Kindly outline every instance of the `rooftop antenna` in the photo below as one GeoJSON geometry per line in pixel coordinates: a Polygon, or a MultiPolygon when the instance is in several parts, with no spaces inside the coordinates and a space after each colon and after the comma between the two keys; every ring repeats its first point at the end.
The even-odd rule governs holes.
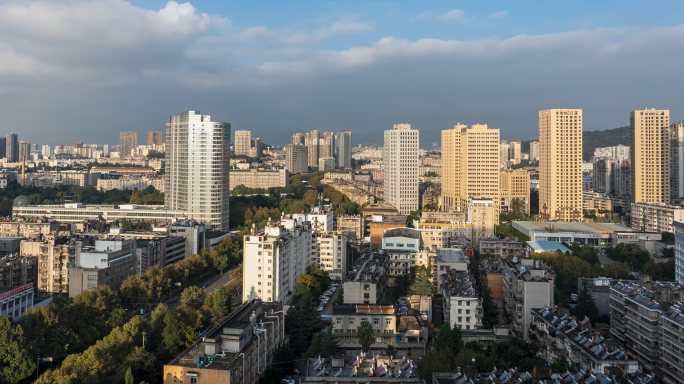
{"type": "Polygon", "coordinates": [[[24,187],[25,185],[25,159],[27,158],[24,156],[26,155],[22,156],[22,175],[21,186],[24,187]]]}

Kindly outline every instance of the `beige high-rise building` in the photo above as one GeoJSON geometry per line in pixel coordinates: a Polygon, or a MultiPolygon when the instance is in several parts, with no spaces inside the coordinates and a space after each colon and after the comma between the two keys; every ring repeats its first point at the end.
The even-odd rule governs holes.
{"type": "Polygon", "coordinates": [[[251,131],[245,130],[236,130],[235,133],[234,154],[239,155],[250,156],[250,152],[252,147],[251,131]]]}
{"type": "Polygon", "coordinates": [[[313,167],[318,167],[319,163],[318,161],[320,152],[320,135],[318,130],[314,130],[306,134],[305,140],[305,144],[308,149],[308,166],[313,167]]]}
{"type": "Polygon", "coordinates": [[[526,170],[520,169],[510,170],[500,172],[500,212],[505,213],[513,210],[513,199],[517,199],[520,200],[523,211],[527,214],[529,214],[530,201],[530,175],[526,170]]]}
{"type": "Polygon", "coordinates": [[[138,143],[138,132],[120,132],[119,157],[123,158],[127,156],[131,156],[131,151],[137,147],[138,143]]]}
{"type": "Polygon", "coordinates": [[[290,144],[285,146],[286,158],[286,169],[292,174],[304,173],[308,173],[308,147],[300,144],[290,144]]]}
{"type": "Polygon", "coordinates": [[[162,139],[162,132],[158,131],[149,131],[147,137],[147,145],[150,146],[154,145],[157,146],[162,145],[163,140],[162,139]]]}
{"type": "Polygon", "coordinates": [[[537,141],[532,141],[530,144],[530,160],[533,161],[538,161],[539,159],[539,142],[537,141]]]}
{"type": "Polygon", "coordinates": [[[502,141],[499,147],[500,151],[500,162],[507,162],[510,158],[510,146],[506,141],[502,141]]]}
{"type": "Polygon", "coordinates": [[[540,194],[539,199],[540,221],[580,221],[582,217],[583,198],[582,189],[582,109],[550,109],[539,112],[539,150],[540,154],[539,167],[540,194]]]}
{"type": "MultiPolygon", "coordinates": [[[[488,129],[486,124],[482,125],[477,124],[468,129],[466,125],[458,124],[452,129],[442,131],[442,209],[460,211],[465,210],[468,198],[479,199],[490,199],[499,203],[500,143],[500,129],[488,129]]],[[[498,204],[496,204],[498,213],[498,204]]]]}
{"type": "Polygon", "coordinates": [[[510,160],[515,164],[520,164],[521,160],[521,142],[513,142],[509,143],[509,160],[510,160]]]}
{"type": "Polygon", "coordinates": [[[335,155],[335,134],[332,132],[325,132],[320,136],[322,137],[319,143],[320,152],[319,155],[319,161],[321,158],[334,157],[335,155]]]}
{"type": "Polygon", "coordinates": [[[419,209],[419,177],[418,173],[419,141],[419,131],[411,129],[411,124],[395,124],[392,130],[385,130],[384,135],[383,162],[384,180],[384,195],[385,201],[397,209],[402,216],[419,209]]]}
{"type": "Polygon", "coordinates": [[[305,135],[301,133],[296,133],[292,135],[291,140],[291,144],[293,145],[298,144],[305,145],[305,135]]]}
{"type": "Polygon", "coordinates": [[[632,161],[631,188],[632,203],[648,202],[653,203],[669,203],[670,193],[670,153],[669,110],[644,109],[646,110],[637,110],[630,113],[630,157],[632,161]]]}

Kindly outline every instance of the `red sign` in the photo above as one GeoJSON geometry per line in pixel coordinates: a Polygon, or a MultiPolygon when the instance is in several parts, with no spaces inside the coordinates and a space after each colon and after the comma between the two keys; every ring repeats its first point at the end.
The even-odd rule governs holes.
{"type": "Polygon", "coordinates": [[[33,287],[33,284],[31,283],[28,284],[17,288],[11,291],[1,294],[0,295],[0,299],[4,299],[5,298],[13,295],[18,293],[29,289],[33,287]]]}

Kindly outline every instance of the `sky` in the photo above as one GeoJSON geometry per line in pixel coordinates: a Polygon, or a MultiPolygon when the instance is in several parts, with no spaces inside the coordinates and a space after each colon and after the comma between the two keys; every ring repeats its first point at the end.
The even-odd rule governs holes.
{"type": "Polygon", "coordinates": [[[0,109],[4,134],[15,131],[21,140],[39,144],[118,143],[118,131],[138,131],[140,144],[145,144],[147,131],[162,130],[169,116],[196,109],[218,121],[231,122],[233,130],[247,129],[267,144],[283,146],[295,132],[352,130],[353,144],[382,143],[383,132],[397,123],[409,123],[420,132],[422,149],[440,141],[441,131],[457,124],[485,124],[501,130],[501,140],[528,140],[538,135],[538,111],[551,108],[583,108],[585,130],[600,130],[629,125],[629,111],[646,108],[670,109],[673,122],[684,119],[682,100],[684,49],[684,2],[678,1],[403,1],[218,1],[98,0],[4,0],[0,2],[0,109]]]}

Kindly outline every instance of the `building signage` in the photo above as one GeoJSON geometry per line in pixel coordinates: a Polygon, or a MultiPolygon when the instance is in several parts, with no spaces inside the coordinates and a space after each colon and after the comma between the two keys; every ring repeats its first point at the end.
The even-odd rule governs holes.
{"type": "Polygon", "coordinates": [[[29,289],[33,287],[33,283],[29,283],[29,284],[17,288],[11,291],[4,293],[0,295],[0,299],[4,299],[8,297],[29,289]]]}

